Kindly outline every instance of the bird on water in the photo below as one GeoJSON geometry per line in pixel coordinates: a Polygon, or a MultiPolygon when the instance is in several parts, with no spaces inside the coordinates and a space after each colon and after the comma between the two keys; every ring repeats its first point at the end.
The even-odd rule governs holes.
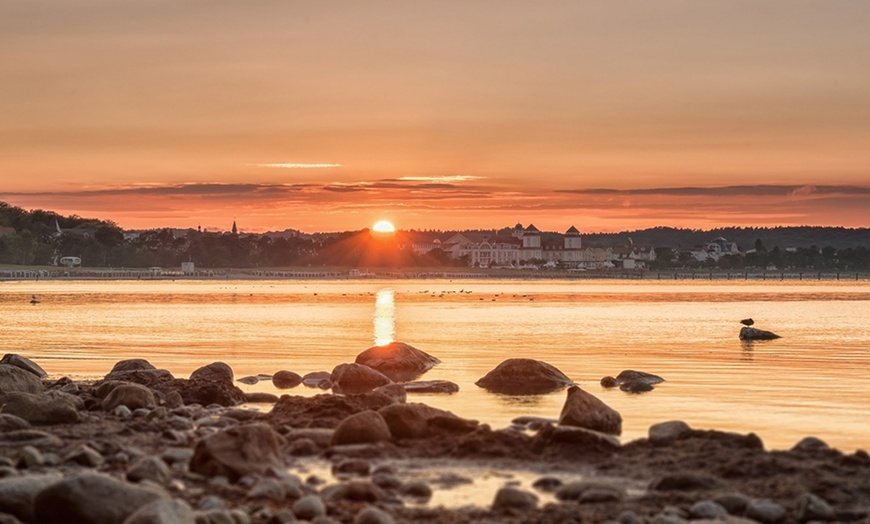
{"type": "Polygon", "coordinates": [[[740,321],[740,323],[746,326],[751,326],[754,324],[754,320],[752,318],[748,318],[740,321]]]}

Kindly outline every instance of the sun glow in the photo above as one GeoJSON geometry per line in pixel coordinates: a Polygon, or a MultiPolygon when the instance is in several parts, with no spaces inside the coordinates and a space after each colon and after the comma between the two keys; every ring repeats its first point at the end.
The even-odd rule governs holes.
{"type": "Polygon", "coordinates": [[[391,222],[385,220],[381,220],[374,224],[371,230],[378,233],[391,233],[395,232],[395,228],[391,222]]]}

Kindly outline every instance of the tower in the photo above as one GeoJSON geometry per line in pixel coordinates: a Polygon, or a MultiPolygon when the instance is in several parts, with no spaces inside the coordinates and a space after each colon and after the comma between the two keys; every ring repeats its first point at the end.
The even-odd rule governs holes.
{"type": "Polygon", "coordinates": [[[571,249],[581,249],[581,241],[580,232],[573,225],[564,233],[564,247],[566,250],[571,249]]]}
{"type": "Polygon", "coordinates": [[[233,235],[238,235],[238,231],[236,222],[235,218],[234,218],[231,231],[233,235]]]}

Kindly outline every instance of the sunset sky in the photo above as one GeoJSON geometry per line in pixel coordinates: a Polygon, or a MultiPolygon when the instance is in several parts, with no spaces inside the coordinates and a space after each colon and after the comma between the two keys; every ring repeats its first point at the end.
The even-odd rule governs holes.
{"type": "Polygon", "coordinates": [[[520,222],[546,230],[616,231],[662,225],[684,227],[803,225],[870,227],[870,1],[782,0],[435,1],[5,0],[0,4],[0,202],[116,221],[122,228],[177,227],[229,228],[235,216],[242,231],[297,229],[311,232],[361,229],[385,218],[400,228],[496,228],[520,222]]]}

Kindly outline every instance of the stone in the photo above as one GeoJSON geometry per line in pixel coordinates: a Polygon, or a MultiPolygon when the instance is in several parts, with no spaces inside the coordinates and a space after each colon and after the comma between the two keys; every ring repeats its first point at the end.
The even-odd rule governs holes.
{"type": "Polygon", "coordinates": [[[34,503],[35,513],[35,521],[45,524],[64,524],[72,522],[84,524],[120,524],[141,507],[166,496],[152,489],[148,489],[119,481],[109,476],[91,473],[70,477],[50,485],[38,494],[34,503]]]}
{"type": "Polygon", "coordinates": [[[184,402],[181,394],[177,391],[171,391],[164,395],[163,401],[166,407],[170,408],[174,408],[183,406],[184,402]]]}
{"type": "Polygon", "coordinates": [[[29,372],[41,379],[47,377],[47,372],[37,364],[31,360],[18,354],[13,354],[5,354],[0,361],[0,365],[9,365],[14,366],[29,372]]]}
{"type": "Polygon", "coordinates": [[[4,432],[0,432],[0,446],[12,446],[19,447],[28,445],[42,447],[58,447],[62,445],[61,439],[54,435],[43,431],[32,429],[23,429],[4,432]]]}
{"type": "Polygon", "coordinates": [[[245,392],[245,402],[252,403],[274,403],[280,400],[278,396],[270,393],[264,392],[245,392]]]}
{"type": "Polygon", "coordinates": [[[772,332],[746,326],[740,329],[739,336],[739,340],[771,340],[781,338],[780,336],[772,332]]]}
{"type": "Polygon", "coordinates": [[[613,388],[619,386],[619,382],[615,377],[609,376],[605,376],[600,381],[600,386],[607,388],[613,388]]]}
{"type": "Polygon", "coordinates": [[[509,395],[530,395],[550,393],[570,386],[574,383],[559,370],[550,364],[538,360],[523,358],[506,359],[474,384],[491,392],[509,395]]]}
{"type": "Polygon", "coordinates": [[[714,501],[726,509],[727,512],[732,515],[740,515],[744,513],[746,508],[751,500],[748,496],[740,493],[725,493],[715,498],[714,501]]]}
{"type": "Polygon", "coordinates": [[[283,484],[279,481],[273,478],[260,478],[251,488],[247,494],[247,498],[263,498],[278,501],[283,500],[287,494],[283,484]]]}
{"type": "Polygon", "coordinates": [[[29,428],[31,425],[28,421],[18,416],[6,413],[0,413],[0,433],[10,431],[29,428]]]}
{"type": "Polygon", "coordinates": [[[428,381],[418,381],[408,382],[401,384],[404,389],[407,393],[444,394],[452,394],[459,391],[459,385],[453,382],[445,380],[432,380],[428,381]]]}
{"type": "Polygon", "coordinates": [[[680,420],[674,420],[655,424],[648,429],[648,438],[650,442],[655,445],[666,445],[690,433],[691,429],[689,425],[685,422],[680,420]]]}
{"type": "Polygon", "coordinates": [[[0,364],[0,395],[6,395],[13,392],[21,392],[33,394],[43,393],[44,388],[42,382],[38,376],[15,365],[4,364],[0,364]]]}
{"type": "Polygon", "coordinates": [[[451,413],[423,404],[412,403],[408,404],[395,404],[383,407],[377,411],[383,418],[386,423],[393,438],[400,439],[416,439],[425,438],[430,435],[429,420],[437,416],[451,416],[451,413]]]}
{"type": "Polygon", "coordinates": [[[298,374],[291,371],[284,370],[280,370],[273,375],[272,382],[275,387],[279,389],[288,389],[296,387],[302,383],[302,377],[298,374]]]}
{"type": "Polygon", "coordinates": [[[614,435],[620,435],[622,422],[620,414],[605,404],[596,397],[576,386],[572,386],[568,389],[567,397],[559,418],[559,425],[574,426],[614,435]]]}
{"type": "Polygon", "coordinates": [[[26,445],[20,449],[18,463],[22,468],[29,468],[43,465],[45,461],[44,457],[41,451],[32,445],[26,445]]]}
{"type": "Polygon", "coordinates": [[[372,483],[361,481],[350,481],[328,486],[321,491],[324,498],[328,501],[334,503],[339,503],[343,501],[360,502],[367,502],[372,503],[382,499],[384,495],[383,491],[372,483]]]}
{"type": "Polygon", "coordinates": [[[797,517],[800,522],[817,521],[831,521],[836,520],[836,514],[833,508],[827,501],[816,495],[811,493],[805,493],[799,498],[797,508],[797,517]]]}
{"type": "Polygon", "coordinates": [[[372,399],[379,398],[385,401],[384,404],[388,404],[405,403],[407,399],[407,394],[403,386],[400,384],[391,383],[376,388],[370,392],[363,394],[372,399]]]}
{"type": "Polygon", "coordinates": [[[331,441],[331,446],[350,444],[360,444],[387,441],[391,439],[391,432],[386,422],[379,412],[367,410],[349,416],[342,421],[336,428],[331,441]]]}
{"type": "Polygon", "coordinates": [[[8,513],[26,522],[31,522],[35,521],[34,503],[38,494],[47,487],[62,480],[63,476],[59,473],[49,473],[45,474],[32,474],[16,477],[9,477],[0,479],[0,513],[8,513]]]}
{"type": "Polygon", "coordinates": [[[253,385],[257,384],[260,380],[259,376],[247,376],[235,380],[240,383],[242,383],[248,385],[253,385]]]}
{"type": "Polygon", "coordinates": [[[341,364],[335,367],[330,378],[334,392],[344,394],[358,394],[371,391],[378,387],[392,383],[392,380],[378,371],[367,366],[355,363],[341,364]]]}
{"type": "Polygon", "coordinates": [[[563,482],[560,478],[546,476],[537,479],[532,483],[532,487],[544,493],[554,493],[565,484],[563,482]]]}
{"type": "Polygon", "coordinates": [[[765,524],[773,524],[779,522],[785,517],[786,513],[785,509],[778,504],[772,501],[764,499],[757,499],[750,501],[746,509],[745,517],[765,524]]]}
{"type": "Polygon", "coordinates": [[[135,482],[139,482],[147,480],[155,483],[159,485],[168,486],[172,479],[171,470],[165,461],[159,457],[153,456],[145,456],[136,460],[127,471],[126,478],[130,481],[135,482]]]}
{"type": "Polygon", "coordinates": [[[161,457],[168,465],[177,464],[185,465],[189,462],[193,455],[193,450],[185,447],[168,447],[162,453],[161,457]]]}
{"type": "Polygon", "coordinates": [[[190,376],[190,380],[209,380],[221,382],[226,382],[232,384],[233,380],[233,372],[230,366],[222,362],[218,361],[199,368],[192,372],[190,376]]]}
{"type": "MultiPolygon", "coordinates": [[[[15,415],[35,425],[48,425],[79,422],[80,418],[78,411],[74,403],[68,399],[61,397],[53,397],[46,395],[41,395],[19,391],[5,393],[5,402],[2,407],[2,412],[15,415]]],[[[20,371],[35,378],[35,376],[25,371],[20,371]]]]}
{"type": "Polygon", "coordinates": [[[183,500],[177,499],[159,499],[141,507],[123,521],[123,524],[194,524],[197,522],[195,513],[189,504],[183,500]]]}
{"type": "Polygon", "coordinates": [[[353,524],[394,524],[395,521],[391,515],[380,509],[372,506],[368,506],[359,511],[354,517],[353,524]]]}
{"type": "Polygon", "coordinates": [[[703,500],[697,502],[690,507],[689,514],[693,519],[708,519],[712,520],[716,519],[720,519],[726,516],[728,512],[725,507],[713,501],[707,500],[703,500]]]}
{"type": "Polygon", "coordinates": [[[145,359],[127,359],[116,362],[109,374],[108,373],[104,380],[110,380],[109,375],[116,373],[120,373],[132,371],[149,370],[154,370],[157,368],[145,359]]]}
{"type": "Polygon", "coordinates": [[[532,509],[536,507],[538,502],[538,497],[532,493],[528,492],[512,487],[502,487],[496,493],[491,510],[496,511],[507,509],[532,509]]]}
{"type": "Polygon", "coordinates": [[[284,468],[281,449],[283,439],[268,424],[256,423],[257,424],[237,425],[219,431],[199,441],[196,445],[189,465],[190,471],[209,476],[222,475],[233,481],[247,474],[265,474],[272,468],[280,470],[284,468]]]}
{"type": "Polygon", "coordinates": [[[344,475],[367,476],[370,474],[371,468],[370,462],[366,460],[356,458],[358,459],[347,459],[333,464],[331,470],[334,476],[344,475]]]}
{"type": "Polygon", "coordinates": [[[427,502],[432,496],[433,492],[431,487],[423,481],[412,481],[403,485],[400,490],[401,494],[405,496],[410,497],[420,502],[427,502]]]}
{"type": "Polygon", "coordinates": [[[305,495],[294,502],[291,508],[297,519],[313,521],[316,517],[326,515],[326,507],[323,501],[319,496],[313,495],[305,495]]]}
{"type": "Polygon", "coordinates": [[[178,380],[173,383],[173,387],[180,395],[184,404],[198,404],[202,406],[207,406],[213,404],[226,407],[238,405],[247,401],[245,393],[230,381],[198,379],[178,380]]]}
{"type": "Polygon", "coordinates": [[[718,485],[717,479],[709,476],[697,473],[675,473],[662,476],[655,479],[650,483],[650,489],[660,491],[686,491],[712,489],[718,485]]]}
{"type": "Polygon", "coordinates": [[[147,387],[143,385],[132,383],[127,383],[113,388],[106,396],[103,400],[102,404],[104,411],[112,411],[118,406],[124,405],[131,410],[135,410],[141,408],[154,408],[156,404],[153,392],[147,387]]]}
{"type": "Polygon", "coordinates": [[[399,489],[403,484],[400,478],[393,473],[379,472],[372,475],[371,479],[372,483],[381,488],[390,490],[399,489]]]}
{"type": "Polygon", "coordinates": [[[77,447],[67,454],[64,461],[68,463],[73,463],[92,468],[99,468],[105,461],[104,457],[98,452],[89,446],[82,444],[77,447]]]}
{"type": "Polygon", "coordinates": [[[407,382],[415,379],[439,363],[439,359],[405,343],[399,342],[392,342],[385,345],[371,347],[361,353],[356,358],[354,362],[367,366],[380,372],[395,382],[407,382]]]}
{"type": "Polygon", "coordinates": [[[612,502],[619,501],[625,498],[626,494],[624,489],[616,484],[598,481],[574,481],[563,485],[555,491],[555,495],[558,500],[563,501],[602,502],[612,502]]]}
{"type": "Polygon", "coordinates": [[[545,445],[562,444],[568,444],[580,447],[590,451],[609,452],[616,451],[621,447],[621,443],[615,436],[597,431],[571,426],[558,426],[546,425],[534,436],[535,441],[545,445]]]}
{"type": "Polygon", "coordinates": [[[650,384],[657,384],[665,381],[662,377],[645,372],[633,370],[623,370],[616,376],[616,380],[620,383],[633,382],[644,382],[650,384]]]}
{"type": "Polygon", "coordinates": [[[287,509],[279,509],[273,513],[265,520],[266,524],[294,524],[298,522],[296,517],[292,511],[287,509]]]}
{"type": "Polygon", "coordinates": [[[826,451],[830,450],[830,446],[825,441],[813,436],[805,437],[795,444],[791,450],[793,452],[800,452],[811,453],[821,451],[826,451]]]}
{"type": "Polygon", "coordinates": [[[320,384],[325,381],[330,382],[330,388],[332,384],[331,377],[331,373],[324,371],[320,371],[318,372],[312,372],[305,374],[302,378],[302,384],[307,387],[314,387],[312,388],[320,387],[320,384]]]}

